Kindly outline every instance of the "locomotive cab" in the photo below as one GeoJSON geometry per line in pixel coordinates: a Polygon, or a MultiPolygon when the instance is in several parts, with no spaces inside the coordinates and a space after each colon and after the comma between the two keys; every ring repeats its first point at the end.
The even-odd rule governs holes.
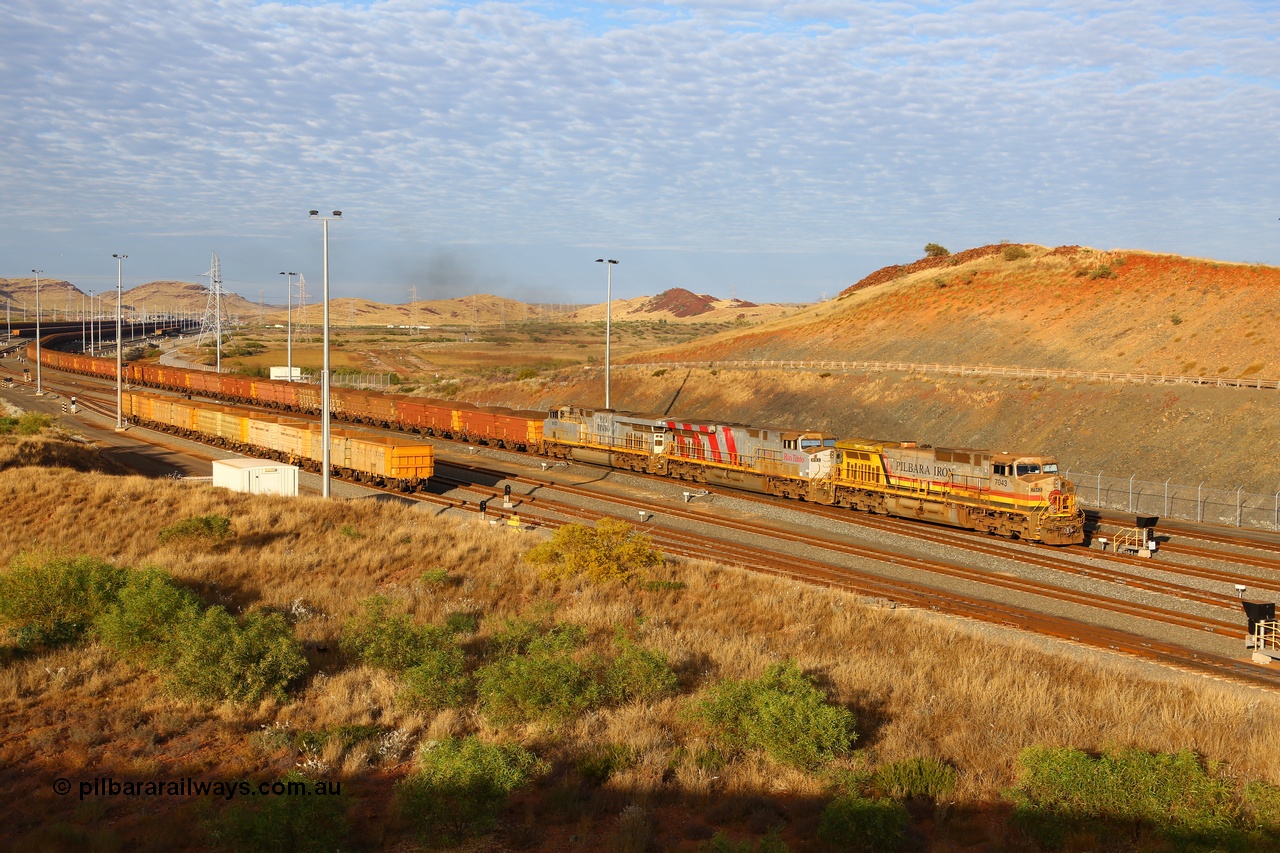
{"type": "Polygon", "coordinates": [[[784,447],[788,444],[797,449],[807,458],[807,465],[802,475],[811,480],[826,478],[831,473],[838,463],[840,455],[835,446],[836,440],[834,435],[818,432],[804,432],[799,434],[784,433],[784,447]]]}
{"type": "Polygon", "coordinates": [[[1006,454],[992,455],[992,480],[997,486],[1004,482],[1013,492],[1046,506],[1050,514],[1072,513],[1071,499],[1072,487],[1061,477],[1056,459],[1048,456],[1017,456],[1006,454]]]}

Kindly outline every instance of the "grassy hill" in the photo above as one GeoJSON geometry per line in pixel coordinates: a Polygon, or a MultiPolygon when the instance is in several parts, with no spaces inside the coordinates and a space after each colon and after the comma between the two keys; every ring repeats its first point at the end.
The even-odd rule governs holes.
{"type": "Polygon", "coordinates": [[[753,850],[936,849],[1038,849],[1066,838],[1073,849],[1177,849],[1189,839],[1246,850],[1272,849],[1280,824],[1280,765],[1272,745],[1280,704],[1271,694],[1170,673],[906,610],[876,608],[847,596],[705,564],[665,563],[609,580],[624,558],[583,532],[558,543],[587,547],[601,581],[564,571],[553,550],[535,565],[525,536],[381,503],[253,497],[197,485],[48,467],[0,467],[0,508],[9,529],[0,549],[0,698],[0,791],[8,802],[0,846],[28,850],[161,849],[753,850]],[[342,796],[115,795],[92,788],[94,779],[136,784],[200,781],[340,783],[342,796]]]}
{"type": "Polygon", "coordinates": [[[1280,309],[1280,268],[1226,263],[1129,251],[1102,252],[1078,247],[1013,246],[994,246],[879,271],[828,302],[781,321],[677,348],[669,355],[704,360],[739,358],[866,359],[1033,366],[1237,377],[1259,375],[1280,378],[1280,337],[1270,320],[1280,309]]]}

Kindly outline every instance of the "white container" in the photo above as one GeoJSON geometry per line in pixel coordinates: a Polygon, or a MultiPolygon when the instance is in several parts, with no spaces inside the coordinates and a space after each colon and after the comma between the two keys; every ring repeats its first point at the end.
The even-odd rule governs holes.
{"type": "Polygon", "coordinates": [[[235,491],[254,494],[275,494],[289,496],[298,496],[298,467],[266,460],[250,459],[213,460],[212,479],[213,485],[227,488],[235,491]]]}
{"type": "Polygon", "coordinates": [[[300,367],[293,367],[291,376],[289,366],[271,366],[269,369],[271,380],[284,380],[298,382],[304,381],[302,370],[300,367]]]}

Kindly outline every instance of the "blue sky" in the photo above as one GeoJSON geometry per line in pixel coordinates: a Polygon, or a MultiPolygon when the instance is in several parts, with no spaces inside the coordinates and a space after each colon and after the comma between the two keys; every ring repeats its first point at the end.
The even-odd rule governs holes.
{"type": "Polygon", "coordinates": [[[6,0],[0,6],[0,276],[16,277],[34,267],[87,288],[115,282],[114,252],[127,252],[126,285],[167,278],[198,280],[216,250],[229,287],[253,299],[285,300],[280,270],[301,270],[315,293],[320,281],[320,226],[305,217],[310,208],[345,212],[330,232],[333,295],[401,301],[488,291],[530,301],[600,301],[605,277],[597,256],[618,258],[613,292],[623,298],[673,287],[763,301],[808,301],[832,294],[880,266],[919,258],[927,241],[957,250],[1002,240],[1162,251],[1233,261],[1280,263],[1280,19],[1274,2],[892,2],[709,0],[621,5],[602,2],[485,3],[156,0],[6,0]]]}

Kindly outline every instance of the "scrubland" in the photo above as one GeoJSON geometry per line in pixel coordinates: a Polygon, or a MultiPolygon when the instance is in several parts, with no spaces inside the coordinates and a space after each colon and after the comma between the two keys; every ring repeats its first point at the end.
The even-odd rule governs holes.
{"type": "MultiPolygon", "coordinates": [[[[705,563],[659,563],[626,580],[560,573],[523,558],[536,539],[389,503],[244,496],[193,484],[0,463],[0,505],[5,521],[0,567],[90,557],[121,568],[159,567],[205,607],[281,614],[306,658],[305,674],[252,702],[190,698],[160,671],[124,656],[92,629],[72,644],[22,647],[10,626],[0,658],[0,789],[8,807],[0,838],[23,849],[261,848],[263,827],[312,827],[317,838],[350,848],[562,849],[825,850],[863,848],[1032,850],[1057,843],[1072,849],[1176,849],[1188,842],[1266,850],[1280,816],[1271,786],[1280,784],[1274,734],[1280,721],[1280,696],[1149,668],[1122,659],[1058,647],[1007,631],[962,623],[705,563]],[[1191,756],[1169,766],[1214,789],[1212,814],[1172,834],[1149,811],[1055,809],[1049,829],[1027,818],[1053,799],[1034,793],[1028,747],[1076,749],[1092,754],[1191,756]],[[290,773],[342,783],[342,799],[327,812],[316,801],[253,803],[210,797],[58,796],[51,780],[279,779],[290,773]],[[425,701],[406,687],[415,661],[463,661],[457,695],[425,701]],[[803,760],[770,744],[806,738],[800,715],[826,727],[822,747],[803,760]],[[430,810],[442,799],[493,817],[454,826],[430,810]],[[495,712],[517,682],[543,691],[510,713],[495,712]],[[388,617],[352,641],[374,595],[388,617]],[[630,647],[632,688],[614,690],[619,661],[630,647]],[[576,696],[537,673],[582,679],[576,696]],[[226,534],[189,519],[228,519],[226,534]],[[414,660],[392,661],[414,637],[414,660]],[[726,697],[757,709],[754,723],[726,697]]],[[[1048,766],[1091,773],[1104,765],[1055,753],[1048,766]]],[[[42,458],[15,443],[0,458],[42,458]]]]}

